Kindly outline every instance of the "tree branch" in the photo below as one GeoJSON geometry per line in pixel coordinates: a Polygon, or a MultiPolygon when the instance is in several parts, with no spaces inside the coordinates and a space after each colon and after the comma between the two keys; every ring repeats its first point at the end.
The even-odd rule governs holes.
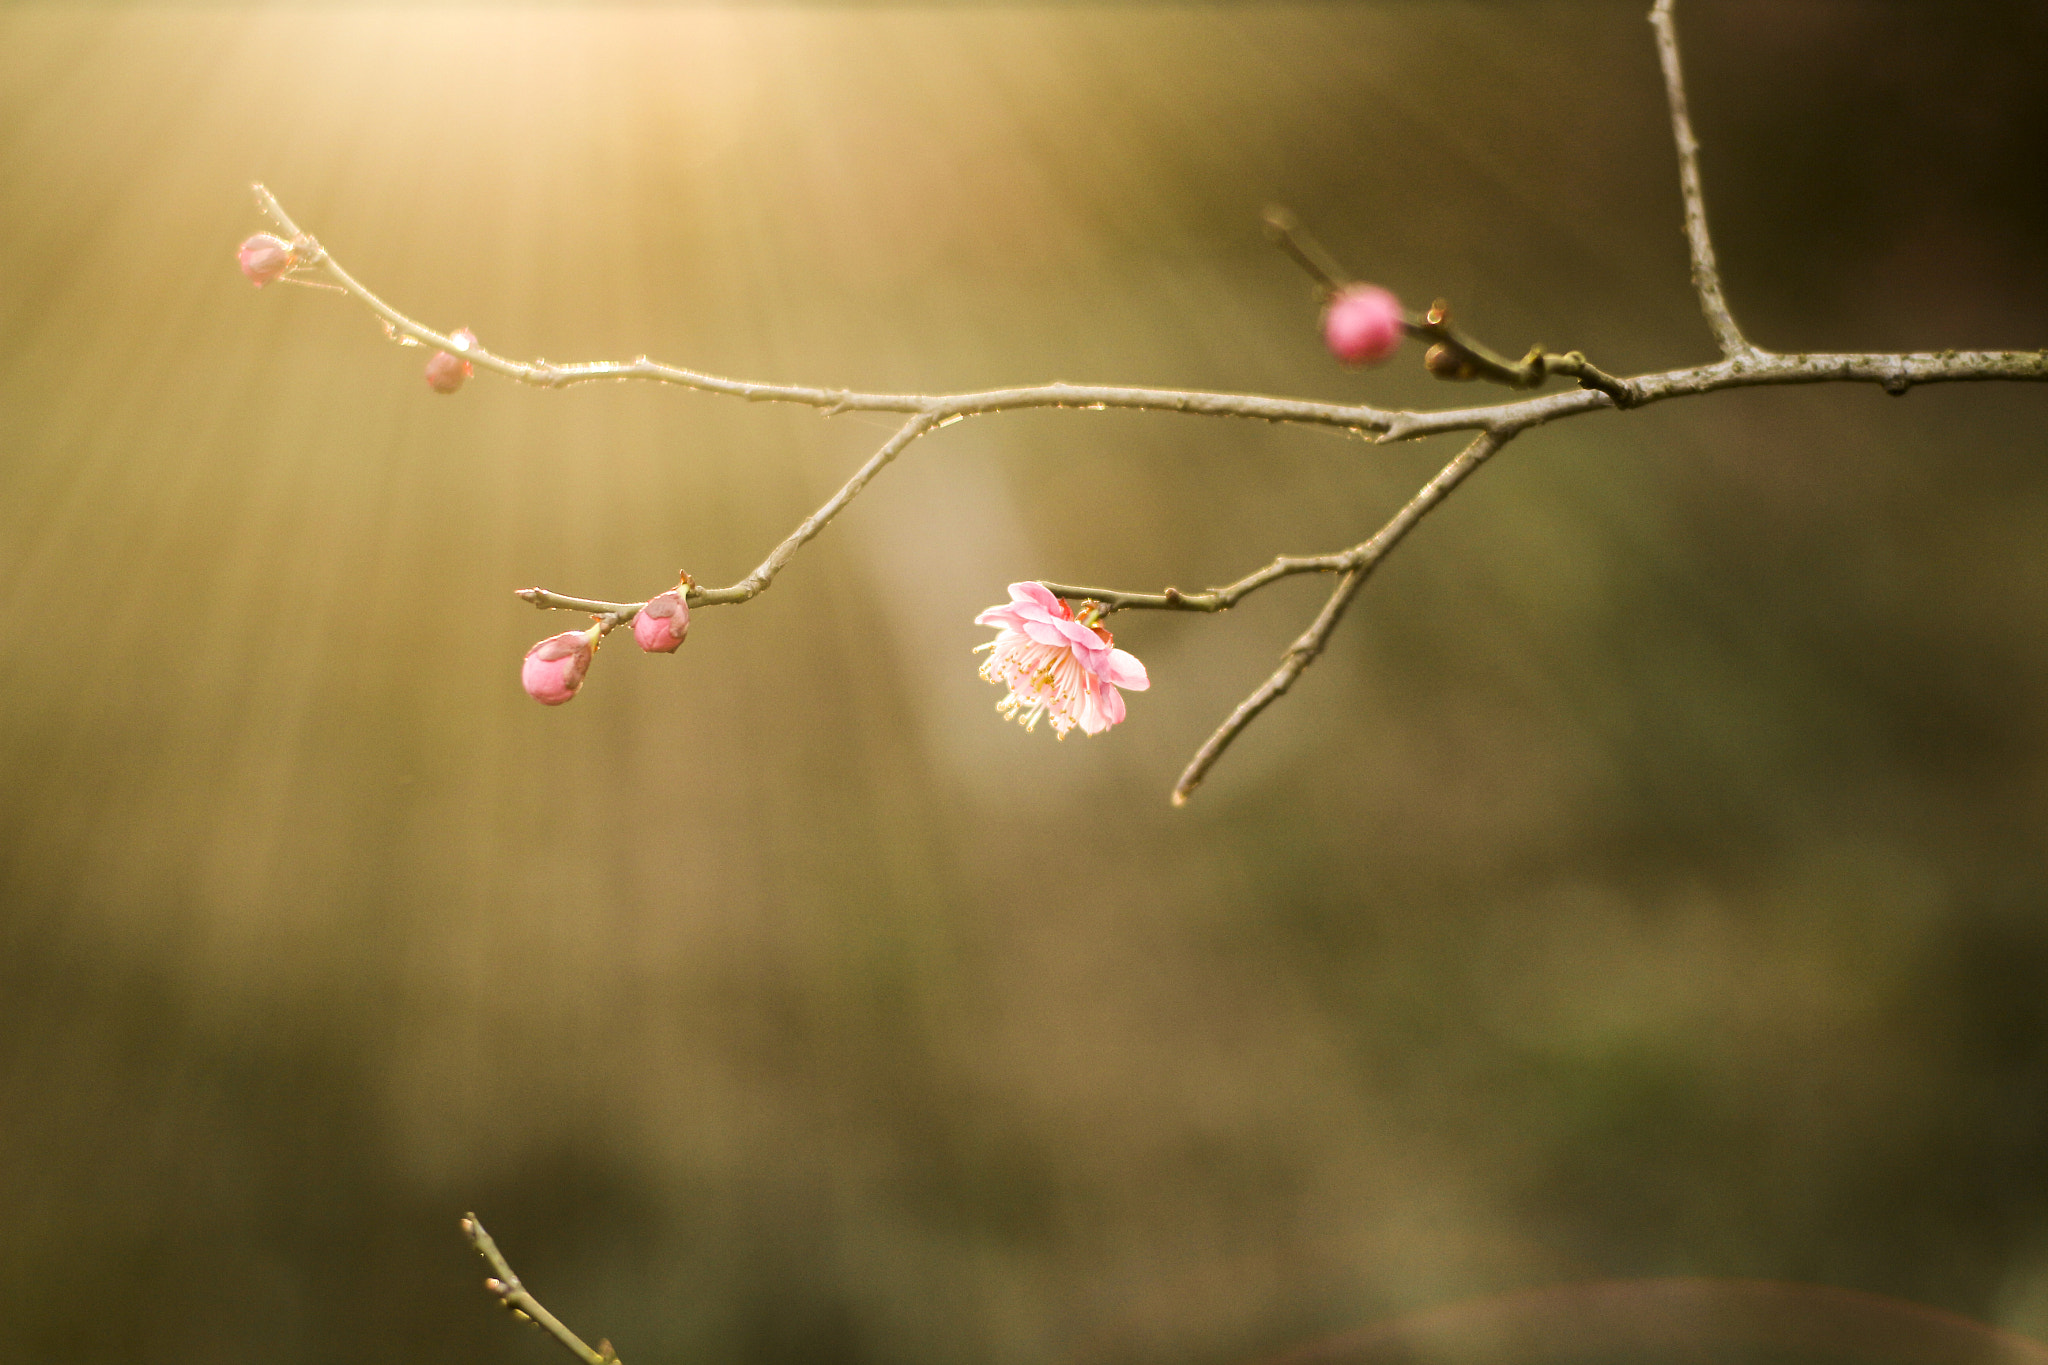
{"type": "Polygon", "coordinates": [[[495,1274],[485,1280],[485,1288],[514,1316],[534,1323],[547,1331],[584,1365],[621,1365],[607,1340],[601,1340],[597,1348],[593,1349],[536,1300],[524,1287],[476,1216],[472,1213],[461,1219],[461,1228],[473,1247],[491,1266],[495,1274]]]}
{"type": "MultiPolygon", "coordinates": [[[[919,437],[940,424],[927,414],[918,414],[905,424],[822,506],[803,521],[751,574],[727,588],[706,588],[686,582],[685,597],[691,606],[735,604],[747,601],[765,591],[801,546],[816,536],[883,468],[919,437]]],[[[542,609],[564,609],[589,613],[602,624],[607,632],[632,620],[647,603],[622,603],[570,597],[537,587],[516,590],[516,595],[542,609]]]]}
{"type": "MultiPolygon", "coordinates": [[[[1425,357],[1425,366],[1440,379],[1455,380],[1483,379],[1514,388],[1536,388],[1553,374],[1577,378],[1583,387],[1604,392],[1620,407],[1633,406],[1634,395],[1627,386],[1590,363],[1580,351],[1562,355],[1547,353],[1541,345],[1530,348],[1521,361],[1511,361],[1452,326],[1447,302],[1439,300],[1421,316],[1402,315],[1401,326],[1406,335],[1435,343],[1425,357]]],[[[1286,208],[1272,205],[1264,213],[1268,236],[1315,281],[1319,292],[1327,301],[1345,289],[1344,271],[1286,208]]]]}
{"type": "Polygon", "coordinates": [[[1685,225],[1691,259],[1691,272],[1702,310],[1724,356],[1748,358],[1762,353],[1744,337],[1734,319],[1724,294],[1706,218],[1702,183],[1698,165],[1699,146],[1691,126],[1672,10],[1674,0],[1656,0],[1648,20],[1654,26],[1678,156],[1685,225]]]}
{"type": "Polygon", "coordinates": [[[832,498],[808,518],[788,537],[749,575],[731,588],[698,595],[693,588],[691,600],[709,603],[745,601],[765,590],[802,545],[817,535],[866,485],[876,474],[914,441],[941,423],[939,418],[929,413],[921,413],[913,417],[872,456],[832,498]],[[745,596],[724,596],[743,592],[745,596]]]}
{"type": "MultiPolygon", "coordinates": [[[[1175,785],[1171,799],[1174,806],[1183,806],[1223,752],[1267,706],[1290,689],[1302,672],[1319,656],[1348,606],[1373,571],[1418,522],[1466,478],[1517,433],[1512,429],[1483,432],[1455,457],[1370,539],[1339,555],[1325,557],[1329,568],[1343,575],[1311,626],[1287,648],[1277,670],[1237,708],[1201,746],[1175,785]]],[[[1268,568],[1266,582],[1283,575],[1268,568]]],[[[1305,572],[1309,569],[1291,569],[1283,572],[1305,572]]]]}
{"type": "Polygon", "coordinates": [[[784,402],[820,408],[827,416],[849,411],[879,411],[929,415],[937,424],[968,416],[1033,408],[1110,408],[1176,412],[1322,425],[1362,431],[1384,431],[1394,414],[1374,407],[1281,399],[1260,395],[1057,383],[951,395],[888,394],[742,381],[658,363],[643,356],[629,362],[526,363],[495,354],[480,344],[464,345],[393,308],[349,274],[316,239],[302,231],[263,185],[253,186],[259,209],[290,238],[301,268],[318,268],[377,315],[392,336],[459,353],[474,365],[535,387],[558,388],[601,380],[638,379],[763,402],[784,402]]]}
{"type": "MultiPolygon", "coordinates": [[[[653,362],[520,362],[427,327],[389,305],[348,273],[260,184],[254,187],[259,208],[290,238],[292,270],[317,270],[373,311],[392,338],[458,352],[464,360],[528,385],[553,389],[604,379],[639,379],[749,400],[810,405],[828,417],[846,411],[896,412],[909,418],[837,493],[786,537],[748,576],[725,588],[705,588],[685,580],[686,598],[693,607],[745,602],[762,593],[803,545],[816,536],[883,468],[921,435],[967,417],[1035,408],[1113,408],[1308,424],[1374,434],[1379,444],[1462,430],[1481,434],[1372,539],[1336,555],[1282,556],[1235,583],[1198,593],[1136,593],[1046,584],[1058,596],[1094,600],[1109,610],[1148,609],[1220,612],[1274,581],[1301,573],[1338,573],[1339,583],[1314,623],[1290,646],[1279,668],[1204,744],[1174,789],[1174,802],[1181,805],[1222,752],[1316,658],[1364,579],[1419,518],[1512,436],[1527,428],[1601,409],[1627,408],[1729,388],[1831,382],[1873,382],[1895,396],[1923,383],[1994,380],[2048,381],[2048,351],[1777,354],[1758,349],[1743,337],[1726,305],[1707,222],[1669,0],[1657,0],[1652,13],[1677,147],[1692,272],[1703,311],[1724,355],[1713,363],[1618,379],[1574,351],[1556,355],[1536,346],[1519,361],[1509,361],[1454,328],[1442,303],[1403,324],[1410,335],[1434,342],[1425,364],[1442,378],[1485,378],[1515,388],[1533,388],[1554,374],[1577,379],[1581,388],[1489,405],[1421,412],[1234,393],[1058,383],[941,395],[878,393],[743,381],[653,362]]],[[[632,620],[646,603],[583,599],[536,587],[517,594],[537,607],[590,613],[607,632],[632,620]]],[[[1281,210],[1267,216],[1276,239],[1328,291],[1341,287],[1338,270],[1281,210]]]]}
{"type": "MultiPolygon", "coordinates": [[[[756,383],[715,376],[641,359],[630,362],[525,363],[498,356],[479,344],[464,349],[451,335],[436,332],[390,307],[349,275],[317,241],[300,230],[268,191],[255,186],[259,206],[292,240],[304,267],[321,269],[378,315],[393,335],[461,353],[472,363],[523,383],[551,389],[599,379],[638,379],[760,401],[785,402],[816,407],[828,416],[847,411],[882,411],[929,416],[934,428],[962,418],[1019,410],[1051,408],[1144,410],[1305,424],[1376,433],[1383,443],[1454,431],[1530,426],[1616,404],[1608,392],[1582,389],[1475,407],[1420,412],[1232,393],[1059,383],[940,395],[866,393],[840,389],[756,383]]],[[[1719,362],[1611,380],[1629,390],[1638,405],[1734,387],[1823,382],[1873,382],[1895,392],[1922,382],[2048,379],[2048,353],[1963,351],[1778,355],[1744,345],[1742,352],[1719,362]]],[[[705,597],[705,604],[744,599],[705,597]]]]}

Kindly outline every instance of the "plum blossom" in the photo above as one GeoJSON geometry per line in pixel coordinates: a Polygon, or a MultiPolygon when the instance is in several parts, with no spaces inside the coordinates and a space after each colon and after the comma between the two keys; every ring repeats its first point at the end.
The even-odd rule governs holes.
{"type": "Polygon", "coordinates": [[[540,641],[529,650],[522,664],[521,681],[525,692],[544,705],[560,705],[572,699],[580,688],[591,661],[596,644],[602,634],[602,627],[594,627],[589,630],[565,632],[540,641]]]}
{"type": "Polygon", "coordinates": [[[238,264],[243,272],[258,288],[282,276],[297,263],[292,245],[271,234],[261,233],[251,236],[241,244],[237,254],[238,264]]]}
{"type": "MultiPolygon", "coordinates": [[[[465,380],[473,375],[473,366],[470,361],[448,351],[436,351],[425,365],[425,380],[437,393],[452,394],[461,388],[465,380]]],[[[459,350],[465,352],[478,345],[478,340],[468,328],[459,329],[451,335],[459,350]]]]}
{"type": "Polygon", "coordinates": [[[1401,346],[1403,313],[1397,297],[1379,285],[1353,284],[1339,291],[1330,301],[1323,315],[1324,342],[1335,357],[1350,365],[1377,364],[1392,355],[1401,346]]]}
{"type": "Polygon", "coordinates": [[[997,628],[997,639],[979,648],[991,652],[979,671],[982,677],[1009,687],[997,710],[1031,730],[1041,718],[1048,718],[1059,738],[1077,726],[1086,734],[1096,734],[1126,719],[1125,703],[1118,689],[1143,690],[1150,686],[1144,666],[1128,652],[1115,648],[1109,631],[1096,623],[1100,607],[1088,602],[1079,617],[1059,598],[1037,581],[1010,584],[1010,603],[988,609],[976,617],[976,624],[997,628]]]}
{"type": "Polygon", "coordinates": [[[649,600],[635,616],[632,630],[635,640],[643,651],[672,653],[684,642],[689,624],[689,608],[681,589],[672,589],[649,600]]]}

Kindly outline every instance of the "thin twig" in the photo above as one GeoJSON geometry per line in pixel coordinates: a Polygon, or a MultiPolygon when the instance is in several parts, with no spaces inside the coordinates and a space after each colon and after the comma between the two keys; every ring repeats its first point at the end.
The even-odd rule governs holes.
{"type": "MultiPolygon", "coordinates": [[[[1531,348],[1520,362],[1511,361],[1453,326],[1447,304],[1441,299],[1420,316],[1404,314],[1400,323],[1405,334],[1434,344],[1424,362],[1436,377],[1454,380],[1483,379],[1515,388],[1535,388],[1555,374],[1579,379],[1582,387],[1606,393],[1620,408],[1634,406],[1632,390],[1589,362],[1581,352],[1550,354],[1540,345],[1531,348]]],[[[1302,228],[1296,216],[1282,206],[1268,207],[1264,217],[1269,237],[1316,282],[1319,294],[1327,301],[1345,289],[1345,273],[1326,250],[1302,228]]]]}
{"type": "Polygon", "coordinates": [[[1285,651],[1280,665],[1268,679],[1243,702],[1201,746],[1173,788],[1173,805],[1183,806],[1223,752],[1266,707],[1289,690],[1301,673],[1319,656],[1353,598],[1369,576],[1417,522],[1453,491],[1460,483],[1517,433],[1511,429],[1485,432],[1472,441],[1370,539],[1337,557],[1342,576],[1315,620],[1285,651]]]}
{"type": "Polygon", "coordinates": [[[1703,312],[1724,357],[1752,357],[1761,353],[1744,336],[1733,317],[1724,294],[1706,216],[1698,158],[1699,147],[1691,125],[1677,39],[1672,14],[1673,0],[1656,0],[1648,20],[1654,27],[1678,156],[1685,225],[1691,259],[1691,274],[1703,312]]]}
{"type": "Polygon", "coordinates": [[[1212,613],[1227,611],[1249,594],[1279,579],[1300,574],[1336,572],[1347,568],[1349,551],[1317,556],[1279,556],[1265,566],[1228,585],[1190,594],[1170,586],[1160,593],[1132,592],[1046,582],[1041,584],[1056,596],[1074,601],[1093,601],[1104,607],[1104,616],[1123,610],[1164,610],[1212,613]]]}
{"type": "MultiPolygon", "coordinates": [[[[920,413],[903,426],[834,495],[781,542],[751,574],[727,588],[707,588],[691,583],[684,589],[687,602],[693,606],[736,604],[750,600],[765,591],[801,546],[816,536],[880,471],[914,441],[938,424],[934,418],[920,413]]],[[[536,587],[517,590],[516,595],[542,609],[563,609],[590,613],[608,631],[632,620],[647,603],[622,603],[570,597],[536,587]]]]}
{"type": "MultiPolygon", "coordinates": [[[[1376,433],[1382,443],[1453,431],[1510,426],[1520,429],[1615,404],[1607,393],[1589,390],[1568,391],[1477,407],[1419,412],[1221,392],[1057,383],[941,395],[862,393],[841,389],[756,383],[700,373],[639,358],[631,362],[527,363],[510,360],[475,344],[463,353],[467,361],[521,382],[551,388],[602,379],[639,379],[760,401],[789,402],[830,412],[875,411],[930,415],[935,427],[959,418],[1042,408],[1147,410],[1305,424],[1376,433]]],[[[2048,380],[2048,353],[2034,351],[1774,354],[1753,349],[1715,363],[1634,376],[1624,381],[1639,405],[1726,388],[1821,382],[1870,382],[1892,390],[1904,385],[1951,381],[2048,380]]],[[[306,265],[322,267],[400,334],[442,349],[461,349],[451,336],[436,332],[393,309],[349,276],[319,244],[301,232],[268,192],[257,185],[258,204],[296,242],[306,265]]]]}
{"type": "Polygon", "coordinates": [[[1292,212],[1281,206],[1270,206],[1263,215],[1269,239],[1299,265],[1317,284],[1319,293],[1326,298],[1339,292],[1344,286],[1344,272],[1325,249],[1303,230],[1298,220],[1292,212]]]}
{"type": "MultiPolygon", "coordinates": [[[[840,490],[772,551],[756,570],[726,592],[745,591],[747,596],[720,600],[744,601],[765,590],[802,545],[817,535],[866,485],[885,466],[913,442],[938,424],[938,419],[929,414],[918,414],[905,423],[848,481],[840,490]]],[[[716,595],[715,591],[691,599],[709,601],[716,595]]]]}
{"type": "Polygon", "coordinates": [[[471,1212],[460,1221],[462,1230],[476,1251],[485,1258],[495,1273],[485,1280],[485,1287],[507,1310],[544,1328],[573,1355],[588,1365],[621,1365],[608,1341],[603,1340],[593,1349],[536,1300],[524,1287],[476,1216],[471,1212]]]}
{"type": "Polygon", "coordinates": [[[842,389],[742,381],[655,362],[643,356],[629,362],[526,363],[495,354],[482,344],[464,345],[398,311],[358,281],[314,238],[301,230],[264,185],[253,185],[258,207],[292,242],[302,268],[322,270],[376,314],[394,334],[434,348],[456,351],[475,366],[535,387],[558,388],[602,380],[639,379],[762,402],[784,402],[814,407],[831,414],[853,411],[878,411],[928,415],[940,424],[961,417],[1034,408],[1081,408],[1165,411],[1319,425],[1362,431],[1384,431],[1394,414],[1375,407],[1272,398],[1263,395],[1056,383],[950,395],[859,393],[842,389]]]}

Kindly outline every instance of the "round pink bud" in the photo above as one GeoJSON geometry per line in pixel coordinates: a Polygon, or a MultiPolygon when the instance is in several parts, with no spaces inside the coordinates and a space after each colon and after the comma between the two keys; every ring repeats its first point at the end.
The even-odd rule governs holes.
{"type": "Polygon", "coordinates": [[[1336,357],[1350,365],[1377,364],[1395,353],[1402,339],[1403,311],[1397,298],[1390,292],[1375,285],[1359,284],[1347,286],[1333,297],[1323,314],[1323,329],[1326,346],[1336,357]]]}
{"type": "Polygon", "coordinates": [[[521,669],[521,682],[526,692],[544,705],[560,705],[573,698],[580,687],[592,659],[596,631],[566,632],[541,641],[527,652],[521,669]]]}
{"type": "Polygon", "coordinates": [[[644,605],[634,619],[633,636],[643,651],[672,653],[684,642],[689,624],[689,608],[679,589],[672,589],[653,598],[644,605]]]}
{"type": "Polygon", "coordinates": [[[297,262],[290,244],[272,234],[260,233],[249,237],[240,247],[237,254],[240,270],[259,288],[282,275],[297,262]]]}
{"type": "MultiPolygon", "coordinates": [[[[448,351],[437,351],[428,361],[425,368],[426,383],[437,392],[451,395],[461,388],[465,380],[473,375],[473,366],[469,361],[448,351]]],[[[451,338],[465,352],[479,343],[473,333],[466,328],[455,331],[451,338]]]]}

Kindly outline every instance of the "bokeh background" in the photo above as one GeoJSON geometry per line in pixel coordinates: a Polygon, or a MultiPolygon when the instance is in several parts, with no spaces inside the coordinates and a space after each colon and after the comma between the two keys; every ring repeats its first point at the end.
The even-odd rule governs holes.
{"type": "MultiPolygon", "coordinates": [[[[556,1347],[493,1311],[455,1220],[477,1209],[549,1306],[638,1365],[1226,1365],[1433,1305],[1572,1281],[1666,1275],[1764,1276],[1889,1294],[2035,1334],[2048,1330],[2048,394],[2023,386],[1737,392],[1533,432],[1474,480],[1387,565],[1317,668],[1236,747],[1186,811],[1165,801],[1179,765],[1316,609],[1321,584],[1284,583],[1227,617],[1119,620],[1155,682],[1115,733],[1061,743],[999,723],[970,618],[1019,577],[1190,587],[1361,539],[1450,453],[1307,430],[1117,413],[1028,413],[963,423],[919,444],[751,606],[703,612],[674,658],[607,648],[573,706],[541,709],[515,683],[522,650],[573,621],[516,602],[521,585],[613,598],[740,576],[886,436],[890,424],[627,386],[536,393],[485,377],[446,399],[350,300],[240,278],[255,179],[399,307],[521,357],[656,357],[743,377],[928,392],[1063,378],[1442,404],[1414,356],[1353,374],[1320,353],[1307,283],[1260,235],[1267,203],[1291,205],[1350,267],[1420,303],[1440,294],[1498,348],[1579,347],[1624,374],[1711,354],[1687,281],[1668,128],[1643,3],[1370,5],[688,8],[8,5],[0,17],[0,1271],[0,1357],[88,1362],[550,1360],[556,1347]]],[[[1776,348],[2033,347],[2048,342],[2048,24],[2040,7],[1688,0],[1681,14],[1715,220],[1737,315],[1776,348]]]]}

